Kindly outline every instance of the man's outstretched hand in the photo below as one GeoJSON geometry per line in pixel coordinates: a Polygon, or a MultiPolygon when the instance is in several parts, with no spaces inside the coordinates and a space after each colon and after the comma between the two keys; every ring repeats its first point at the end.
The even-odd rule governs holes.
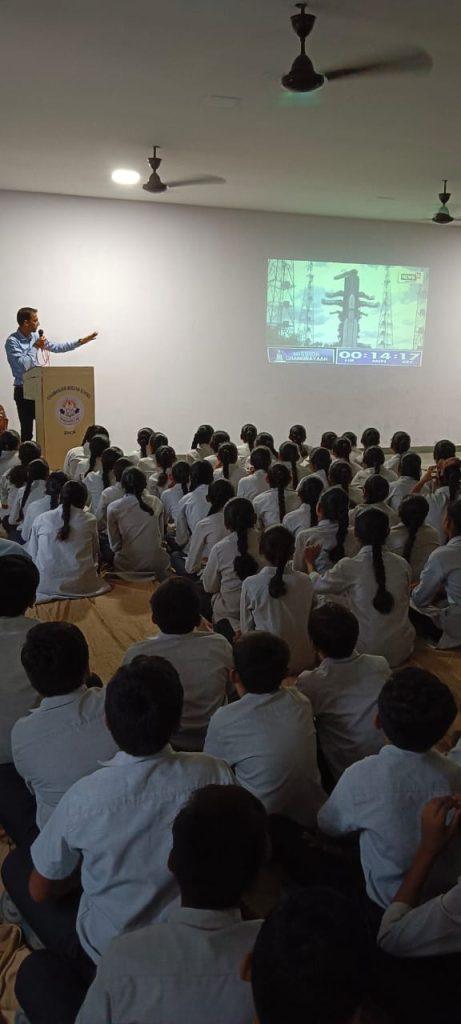
{"type": "Polygon", "coordinates": [[[98,336],[98,332],[96,331],[80,339],[79,340],[80,346],[84,345],[93,340],[98,336]]]}

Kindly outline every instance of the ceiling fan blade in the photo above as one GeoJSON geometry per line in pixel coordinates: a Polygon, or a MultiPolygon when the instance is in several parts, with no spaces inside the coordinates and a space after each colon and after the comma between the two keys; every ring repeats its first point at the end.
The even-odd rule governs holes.
{"type": "Polygon", "coordinates": [[[353,66],[334,69],[323,73],[328,82],[364,74],[374,74],[398,72],[427,72],[432,68],[433,62],[431,57],[425,50],[414,49],[409,51],[374,59],[353,66]]]}
{"type": "Polygon", "coordinates": [[[211,176],[201,176],[189,179],[180,180],[165,182],[168,188],[182,187],[187,186],[211,184],[221,184],[225,183],[225,178],[209,175],[211,176]]]}

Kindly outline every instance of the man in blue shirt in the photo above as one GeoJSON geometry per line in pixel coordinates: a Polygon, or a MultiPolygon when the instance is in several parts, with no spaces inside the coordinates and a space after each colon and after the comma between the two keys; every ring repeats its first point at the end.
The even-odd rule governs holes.
{"type": "Polygon", "coordinates": [[[68,352],[89,342],[97,336],[96,331],[80,339],[59,345],[48,341],[43,333],[39,331],[39,320],[37,310],[31,307],[22,307],[17,314],[18,330],[10,334],[6,342],[5,348],[8,361],[14,377],[14,399],[17,407],[21,428],[21,441],[31,440],[33,435],[33,423],[35,416],[35,402],[24,398],[23,383],[23,376],[26,371],[38,365],[38,351],[44,349],[51,352],[68,352]]]}

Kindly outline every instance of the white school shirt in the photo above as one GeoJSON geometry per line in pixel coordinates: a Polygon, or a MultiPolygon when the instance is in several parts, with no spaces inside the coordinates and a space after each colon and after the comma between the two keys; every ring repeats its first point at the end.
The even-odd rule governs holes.
{"type": "Polygon", "coordinates": [[[87,506],[92,513],[96,515],[100,500],[104,489],[104,485],[101,468],[88,473],[82,481],[87,488],[88,494],[88,501],[87,506]]]}
{"type": "Polygon", "coordinates": [[[343,558],[322,576],[315,574],[314,585],[315,596],[324,596],[334,599],[336,595],[346,597],[350,610],[355,614],[359,624],[358,652],[385,656],[392,668],[400,665],[412,654],[415,636],[415,630],[408,617],[411,575],[410,567],[404,559],[383,547],[382,552],[386,578],[386,588],[394,597],[394,606],[389,614],[382,614],[374,608],[373,603],[377,588],[373,566],[372,547],[367,544],[352,558],[343,558]]]}
{"type": "MultiPolygon", "coordinates": [[[[376,473],[373,467],[365,468],[360,469],[354,478],[354,485],[358,488],[363,488],[367,478],[376,473]]],[[[397,473],[389,469],[385,468],[385,466],[381,466],[379,475],[386,479],[390,484],[398,479],[397,473]]]]}
{"type": "MultiPolygon", "coordinates": [[[[278,496],[278,489],[271,488],[266,492],[261,493],[254,498],[253,503],[260,527],[266,529],[272,525],[279,525],[281,521],[280,514],[278,496]]],[[[292,511],[300,506],[300,499],[296,492],[291,487],[287,487],[284,492],[285,498],[285,513],[292,511]]]]}
{"type": "Polygon", "coordinates": [[[322,469],[306,474],[319,479],[320,479],[323,484],[325,490],[329,486],[327,473],[322,469]]]}
{"type": "Polygon", "coordinates": [[[309,577],[303,573],[294,571],[291,563],[287,563],[283,576],[286,593],[278,598],[271,597],[268,584],[277,571],[273,566],[264,566],[256,575],[248,577],[242,584],[240,612],[240,627],[242,632],[253,630],[265,630],[284,639],[290,648],[289,674],[296,674],[314,665],[314,652],[308,631],[308,624],[313,598],[313,586],[309,577]]]}
{"type": "MultiPolygon", "coordinates": [[[[384,908],[391,903],[413,860],[420,842],[422,809],[432,798],[461,792],[461,768],[433,749],[422,754],[400,749],[390,744],[382,747],[380,752],[356,763],[346,769],[326,803],[319,812],[318,823],[321,830],[332,836],[339,836],[359,832],[360,853],[368,897],[384,908]]],[[[455,884],[461,869],[461,837],[458,837],[442,852],[430,874],[425,890],[426,899],[455,884]]]]}
{"type": "Polygon", "coordinates": [[[180,500],[185,496],[184,493],[182,484],[176,482],[172,487],[168,487],[163,490],[161,495],[161,499],[165,512],[165,521],[167,525],[171,522],[176,523],[179,505],[180,500]]]}
{"type": "Polygon", "coordinates": [[[137,464],[137,468],[142,471],[147,478],[156,472],[160,472],[159,468],[157,464],[155,456],[145,456],[147,457],[140,458],[137,464]]]}
{"type": "Polygon", "coordinates": [[[40,580],[37,596],[38,601],[66,598],[74,598],[96,596],[110,590],[110,586],[97,574],[99,547],[98,531],[95,517],[88,511],[72,507],[70,514],[70,532],[67,541],[58,541],[57,534],[63,525],[62,506],[58,506],[56,509],[43,513],[35,519],[29,541],[26,547],[27,551],[39,570],[40,580]]]}
{"type": "MultiPolygon", "coordinates": [[[[229,465],[229,481],[234,489],[234,493],[237,494],[238,486],[239,483],[246,475],[245,467],[238,462],[233,464],[229,465]]],[[[221,467],[214,470],[214,480],[224,479],[223,468],[221,467]]]]}
{"type": "Polygon", "coordinates": [[[237,701],[218,710],[211,718],[204,747],[205,752],[224,759],[234,771],[238,783],[262,801],[268,813],[282,814],[307,827],[315,826],[317,812],[325,800],[317,762],[316,737],[310,701],[292,687],[261,694],[247,693],[237,701]]]}
{"type": "Polygon", "coordinates": [[[23,520],[20,525],[20,531],[23,542],[26,543],[29,541],[31,535],[33,524],[36,518],[43,513],[50,510],[51,499],[50,496],[45,494],[42,498],[35,500],[31,503],[27,503],[27,508],[23,520]]]}
{"type": "Polygon", "coordinates": [[[171,740],[175,746],[185,750],[202,750],[206,731],[210,717],[219,707],[225,703],[230,669],[233,668],[232,649],[227,640],[219,634],[199,631],[194,631],[183,635],[161,633],[131,646],[124,656],[123,664],[128,664],[138,655],[163,657],[171,663],[179,674],[184,692],[184,700],[180,728],[171,740]]]}
{"type": "Polygon", "coordinates": [[[82,686],[68,694],[43,698],[39,706],[17,721],[12,731],[12,750],[15,767],[37,800],[37,826],[41,831],[64,794],[75,782],[97,770],[101,762],[114,756],[118,748],[105,723],[104,701],[105,695],[104,690],[82,686]]]}
{"type": "Polygon", "coordinates": [[[311,509],[309,505],[302,503],[299,508],[286,514],[283,519],[282,524],[285,527],[296,537],[301,530],[308,530],[311,526],[311,509]]]}
{"type": "Polygon", "coordinates": [[[202,566],[207,560],[214,544],[221,540],[228,534],[224,522],[224,513],[222,510],[200,520],[194,527],[190,540],[188,553],[185,565],[185,569],[187,573],[192,574],[200,572],[202,566]]]}
{"type": "Polygon", "coordinates": [[[96,964],[114,937],[130,929],[144,927],[156,920],[178,896],[177,884],[167,865],[171,844],[171,826],[178,812],[197,789],[209,784],[235,785],[235,778],[225,763],[199,754],[174,753],[169,743],[156,755],[136,757],[120,751],[97,771],[79,780],[65,794],[30,849],[34,868],[49,881],[67,878],[81,862],[82,893],[77,918],[77,931],[82,947],[96,964]]]}
{"type": "Polygon", "coordinates": [[[349,515],[349,523],[351,527],[355,527],[355,521],[358,514],[363,511],[370,509],[378,509],[384,512],[388,516],[389,524],[391,528],[401,523],[398,513],[393,510],[386,501],[381,502],[376,502],[368,504],[360,504],[355,508],[350,510],[349,515]]]}
{"type": "Polygon", "coordinates": [[[122,486],[121,482],[119,481],[104,489],[101,494],[96,510],[96,515],[99,531],[103,532],[107,530],[107,509],[112,502],[122,497],[125,493],[122,486]]]}
{"type": "Polygon", "coordinates": [[[439,956],[461,952],[461,879],[445,894],[437,896],[414,908],[407,904],[395,901],[385,911],[377,938],[379,946],[388,954],[398,957],[418,957],[439,956]]]}
{"type": "MultiPolygon", "coordinates": [[[[10,525],[19,525],[20,530],[20,520],[21,504],[27,484],[17,490],[13,502],[10,507],[9,518],[10,525]]],[[[32,482],[29,496],[23,508],[23,518],[29,506],[34,502],[44,497],[46,488],[46,481],[42,480],[37,480],[32,482]]]]}
{"type": "MultiPolygon", "coordinates": [[[[412,493],[417,482],[413,477],[407,476],[399,476],[397,480],[390,485],[389,495],[387,500],[390,507],[397,512],[403,499],[408,495],[412,493]]],[[[421,493],[426,497],[426,491],[425,487],[421,493]]]]}
{"type": "Polygon", "coordinates": [[[267,471],[260,469],[242,477],[239,481],[237,489],[237,496],[240,498],[245,498],[253,502],[256,496],[269,490],[270,486],[267,477],[267,471]]]}
{"type": "MultiPolygon", "coordinates": [[[[228,619],[233,629],[237,631],[240,627],[240,601],[242,581],[237,575],[234,568],[234,562],[239,553],[238,547],[237,534],[233,532],[217,543],[212,549],[202,575],[202,583],[206,592],[214,595],[212,599],[213,622],[217,623],[222,619],[228,619]]],[[[248,553],[255,559],[258,569],[262,564],[262,558],[259,552],[260,533],[254,529],[249,529],[247,534],[248,540],[248,553]]]]}
{"type": "MultiPolygon", "coordinates": [[[[418,582],[429,557],[429,555],[439,547],[439,540],[437,531],[426,523],[423,524],[417,532],[409,560],[412,582],[418,582]]],[[[401,523],[392,528],[386,542],[386,546],[395,553],[403,556],[404,548],[408,538],[408,529],[401,523]]]]}
{"type": "Polygon", "coordinates": [[[461,644],[461,536],[457,536],[448,541],[446,545],[439,547],[431,553],[422,572],[419,584],[412,592],[412,604],[420,611],[431,616],[439,627],[444,632],[438,646],[442,648],[452,648],[461,644]],[[439,605],[435,604],[441,588],[446,592],[446,602],[439,605]]]}
{"type": "MultiPolygon", "coordinates": [[[[338,523],[325,519],[320,521],[317,525],[306,530],[299,530],[296,536],[295,549],[293,560],[293,566],[296,570],[307,573],[307,568],[304,559],[304,554],[306,546],[321,545],[321,550],[314,563],[316,571],[324,574],[332,565],[329,553],[337,544],[338,523]]],[[[353,531],[349,530],[344,542],[344,549],[346,554],[351,556],[357,551],[358,543],[354,536],[353,531]]]]}
{"type": "Polygon", "coordinates": [[[22,664],[20,655],[30,629],[36,624],[36,620],[20,615],[13,617],[0,616],[0,662],[1,666],[0,679],[0,764],[11,763],[13,759],[11,747],[11,731],[16,721],[29,711],[29,709],[36,706],[40,698],[31,685],[22,664]]]}
{"type": "Polygon", "coordinates": [[[347,767],[366,756],[377,753],[386,741],[384,735],[375,725],[378,697],[391,672],[388,662],[382,657],[354,652],[349,658],[325,658],[317,668],[302,673],[297,680],[298,687],[311,701],[321,748],[335,782],[347,767]]]}
{"type": "Polygon", "coordinates": [[[262,920],[243,921],[239,909],[215,910],[175,907],[169,912],[167,920],[126,934],[114,940],[100,963],[97,974],[77,1017],[76,1024],[131,1024],[135,1021],[159,1024],[167,1019],[176,1024],[252,1024],[254,1013],[251,986],[240,978],[240,965],[248,951],[252,951],[262,920]]]}
{"type": "Polygon", "coordinates": [[[191,464],[197,461],[202,461],[208,458],[208,456],[213,455],[213,452],[210,445],[206,444],[199,444],[196,449],[192,449],[186,454],[185,459],[191,464]]]}
{"type": "Polygon", "coordinates": [[[84,446],[77,446],[69,449],[65,457],[63,467],[63,472],[67,474],[72,479],[73,479],[79,463],[89,456],[89,446],[87,442],[84,446]]]}
{"type": "Polygon", "coordinates": [[[207,498],[209,484],[201,484],[192,491],[182,497],[179,502],[176,523],[176,541],[179,546],[184,548],[186,554],[189,549],[189,541],[195,525],[202,519],[206,517],[210,507],[207,498]]]}
{"type": "Polygon", "coordinates": [[[384,463],[384,467],[389,470],[391,470],[398,474],[398,471],[403,455],[394,453],[386,459],[384,463]]]}
{"type": "Polygon", "coordinates": [[[107,522],[108,536],[111,549],[114,553],[114,570],[124,579],[153,578],[164,579],[168,573],[170,562],[168,554],[162,545],[164,531],[163,518],[163,506],[159,498],[143,493],[143,501],[153,509],[153,516],[142,510],[135,495],[127,494],[111,503],[107,511],[107,522]]]}
{"type": "Polygon", "coordinates": [[[424,495],[429,504],[429,512],[426,519],[426,523],[434,527],[438,532],[440,544],[444,544],[446,539],[443,524],[445,519],[447,508],[450,502],[450,493],[448,487],[442,486],[431,492],[425,493],[424,495]]]}

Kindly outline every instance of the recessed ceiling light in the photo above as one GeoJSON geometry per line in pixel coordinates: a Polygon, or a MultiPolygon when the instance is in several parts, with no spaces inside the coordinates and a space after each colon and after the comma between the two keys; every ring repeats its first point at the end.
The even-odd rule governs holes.
{"type": "Polygon", "coordinates": [[[118,184],[125,185],[134,185],[138,183],[140,179],[140,175],[137,171],[128,169],[119,168],[113,171],[111,176],[113,181],[118,184]]]}

